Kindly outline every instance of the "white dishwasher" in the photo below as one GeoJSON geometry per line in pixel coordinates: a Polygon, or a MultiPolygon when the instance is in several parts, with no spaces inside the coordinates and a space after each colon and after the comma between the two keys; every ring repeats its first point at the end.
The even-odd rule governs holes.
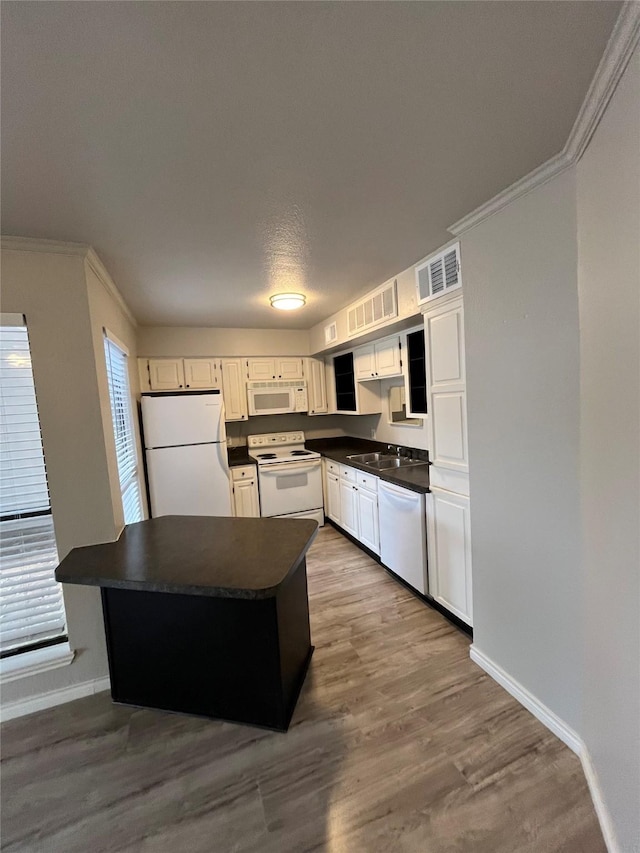
{"type": "Polygon", "coordinates": [[[427,571],[426,536],[425,495],[380,480],[378,489],[379,511],[380,556],[382,564],[392,571],[419,592],[426,595],[428,590],[427,571]]]}

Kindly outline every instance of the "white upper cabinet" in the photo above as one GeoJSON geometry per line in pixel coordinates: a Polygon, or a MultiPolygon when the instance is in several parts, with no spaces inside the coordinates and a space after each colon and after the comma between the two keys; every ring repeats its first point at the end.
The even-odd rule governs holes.
{"type": "Polygon", "coordinates": [[[219,388],[221,383],[220,366],[220,360],[213,358],[150,358],[148,364],[149,386],[151,390],[163,391],[187,389],[212,389],[219,388]]]}
{"type": "Polygon", "coordinates": [[[463,304],[461,296],[430,310],[424,315],[428,392],[428,409],[431,414],[431,460],[433,465],[468,473],[468,458],[463,304]]]}
{"type": "Polygon", "coordinates": [[[357,381],[365,381],[377,378],[376,377],[375,351],[373,343],[356,349],[354,353],[354,359],[355,377],[357,381]]]}
{"type": "Polygon", "coordinates": [[[246,364],[247,368],[247,378],[251,381],[271,381],[277,378],[276,371],[276,358],[252,358],[247,360],[246,364]]]}
{"type": "Polygon", "coordinates": [[[249,381],[297,380],[303,378],[303,359],[300,357],[269,357],[267,358],[249,358],[247,361],[247,374],[249,381]]]}
{"type": "Polygon", "coordinates": [[[276,359],[277,379],[290,380],[302,379],[304,375],[303,370],[303,358],[297,357],[281,358],[276,359]]]}
{"type": "Polygon", "coordinates": [[[176,390],[183,389],[185,385],[185,381],[183,359],[179,358],[169,359],[152,359],[148,360],[149,382],[151,390],[176,390]]]}
{"type": "Polygon", "coordinates": [[[186,358],[183,360],[184,366],[184,379],[186,388],[195,389],[202,389],[219,388],[221,383],[220,368],[220,360],[209,358],[186,358]]]}
{"type": "Polygon", "coordinates": [[[324,360],[312,358],[306,359],[305,371],[308,385],[308,415],[326,414],[328,411],[327,388],[326,383],[326,370],[324,360]]]}
{"type": "Polygon", "coordinates": [[[222,391],[225,409],[225,420],[230,421],[243,421],[248,420],[248,413],[245,372],[245,364],[243,359],[222,358],[221,363],[222,391]]]}
{"type": "Polygon", "coordinates": [[[418,305],[425,304],[445,294],[456,290],[462,287],[462,283],[460,263],[460,244],[456,243],[424,262],[415,267],[417,298],[418,305]]]}
{"type": "Polygon", "coordinates": [[[389,377],[402,375],[402,365],[401,356],[400,339],[397,335],[375,344],[375,356],[376,372],[378,377],[389,377]]]}
{"type": "Polygon", "coordinates": [[[402,375],[402,367],[400,337],[396,335],[378,342],[357,348],[354,353],[355,367],[355,379],[360,382],[389,377],[402,375]]]}

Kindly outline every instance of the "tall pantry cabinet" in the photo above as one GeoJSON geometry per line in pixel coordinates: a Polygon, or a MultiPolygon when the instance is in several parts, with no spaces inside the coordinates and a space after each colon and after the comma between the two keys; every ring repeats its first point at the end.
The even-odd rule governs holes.
{"type": "Polygon", "coordinates": [[[430,486],[431,494],[427,495],[427,532],[430,593],[434,598],[466,624],[473,625],[470,529],[469,469],[468,458],[463,299],[459,292],[430,303],[424,309],[428,407],[430,412],[431,450],[430,486]]]}

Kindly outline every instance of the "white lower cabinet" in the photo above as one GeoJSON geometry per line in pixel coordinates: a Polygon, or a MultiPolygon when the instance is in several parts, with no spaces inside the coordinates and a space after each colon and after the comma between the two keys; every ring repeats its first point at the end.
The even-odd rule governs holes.
{"type": "Polygon", "coordinates": [[[378,478],[372,475],[365,474],[356,469],[325,459],[326,471],[326,515],[338,525],[374,553],[379,555],[379,528],[377,486],[378,478]]]}
{"type": "Polygon", "coordinates": [[[341,524],[342,528],[352,535],[354,538],[358,538],[358,517],[357,488],[355,484],[342,476],[340,478],[340,490],[341,524]]]}
{"type": "Polygon", "coordinates": [[[358,523],[358,540],[373,552],[379,555],[379,532],[378,499],[377,493],[358,486],[357,491],[358,523]]]}
{"type": "Polygon", "coordinates": [[[232,501],[233,516],[238,517],[260,517],[259,495],[256,469],[254,465],[233,467],[231,471],[232,501]]]}
{"type": "Polygon", "coordinates": [[[341,512],[340,489],[340,479],[338,474],[327,471],[326,476],[326,490],[327,500],[326,515],[337,524],[341,526],[341,512]]]}
{"type": "Polygon", "coordinates": [[[473,625],[470,518],[470,501],[468,496],[457,494],[432,487],[431,493],[426,496],[429,590],[432,597],[468,625],[473,625]]]}

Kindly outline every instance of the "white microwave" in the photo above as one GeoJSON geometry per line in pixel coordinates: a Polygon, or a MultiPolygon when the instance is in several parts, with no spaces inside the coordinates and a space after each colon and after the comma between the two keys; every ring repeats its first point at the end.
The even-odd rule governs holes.
{"type": "Polygon", "coordinates": [[[302,381],[276,381],[272,382],[247,382],[248,412],[250,416],[302,412],[308,412],[308,401],[306,383],[302,381]]]}

